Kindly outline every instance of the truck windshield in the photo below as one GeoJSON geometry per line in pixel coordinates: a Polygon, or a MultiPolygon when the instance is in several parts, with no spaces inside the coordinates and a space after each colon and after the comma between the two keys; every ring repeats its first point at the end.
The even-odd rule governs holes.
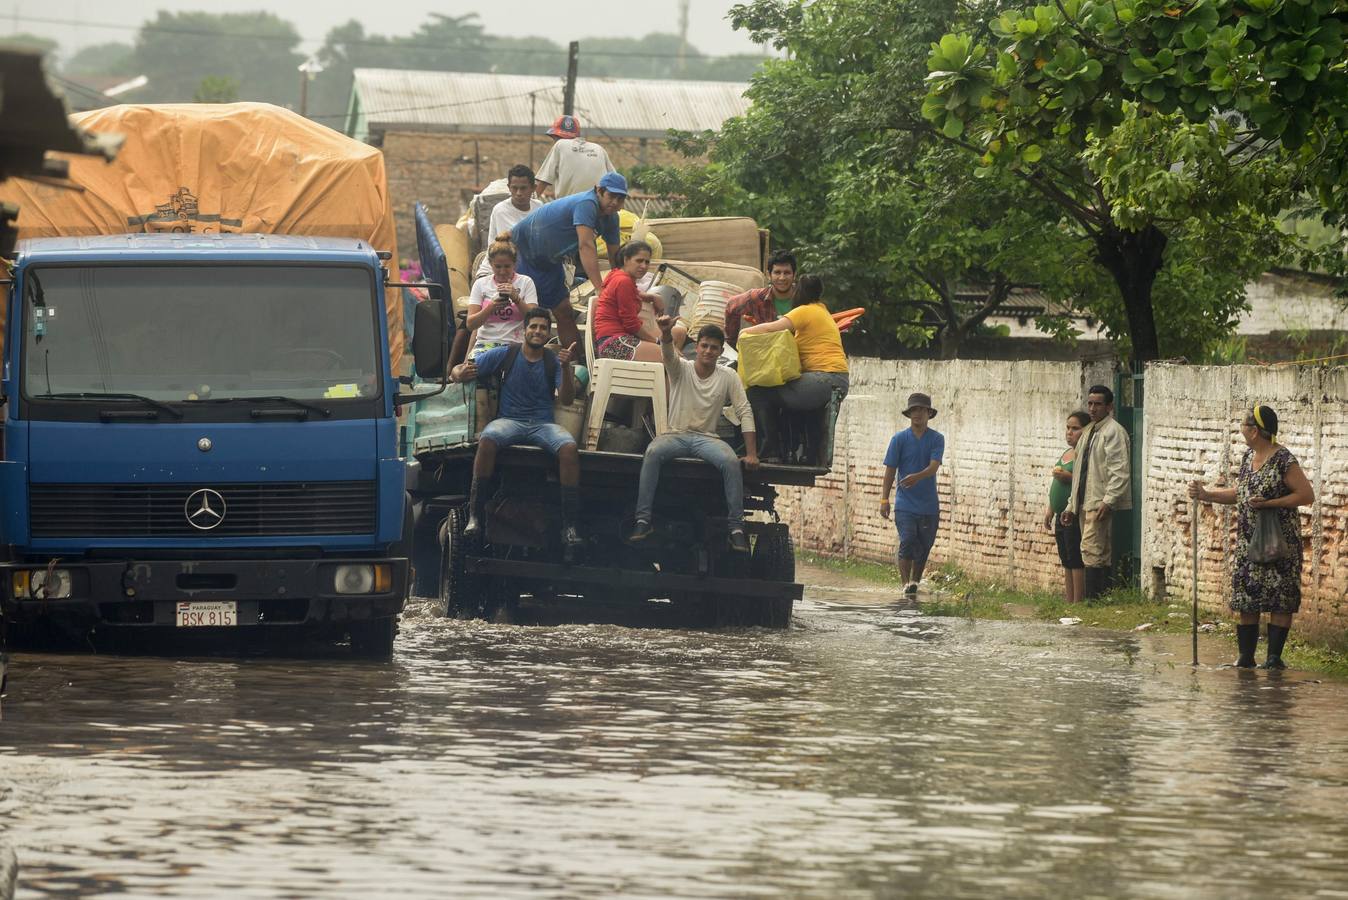
{"type": "Polygon", "coordinates": [[[170,402],[273,396],[308,399],[376,396],[381,388],[375,311],[383,312],[371,271],[357,267],[279,266],[90,266],[36,267],[28,273],[25,292],[25,392],[30,396],[121,393],[170,402]]]}

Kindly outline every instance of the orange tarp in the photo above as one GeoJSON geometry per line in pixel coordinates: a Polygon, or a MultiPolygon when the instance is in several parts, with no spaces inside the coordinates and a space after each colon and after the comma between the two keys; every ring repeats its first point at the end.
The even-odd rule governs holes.
{"type": "MultiPolygon", "coordinates": [[[[260,103],[115,106],[72,116],[73,123],[93,133],[121,133],[127,138],[114,163],[83,156],[52,154],[67,159],[74,190],[56,183],[15,178],[0,183],[0,201],[19,204],[19,238],[175,231],[202,233],[263,233],[364,239],[377,250],[389,250],[396,262],[395,230],[382,152],[282,108],[260,103]]],[[[385,292],[393,371],[398,374],[404,344],[400,290],[385,292]]]]}

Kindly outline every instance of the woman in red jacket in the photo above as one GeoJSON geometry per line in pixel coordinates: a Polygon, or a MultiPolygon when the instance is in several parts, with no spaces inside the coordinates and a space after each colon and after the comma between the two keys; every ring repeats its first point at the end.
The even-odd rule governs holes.
{"type": "Polygon", "coordinates": [[[643,241],[631,241],[621,247],[618,253],[619,268],[611,270],[593,306],[591,322],[596,358],[658,362],[662,359],[659,345],[660,335],[654,324],[643,323],[640,316],[642,302],[653,302],[657,316],[663,311],[657,297],[639,291],[636,283],[646,275],[651,259],[652,248],[643,241]]]}

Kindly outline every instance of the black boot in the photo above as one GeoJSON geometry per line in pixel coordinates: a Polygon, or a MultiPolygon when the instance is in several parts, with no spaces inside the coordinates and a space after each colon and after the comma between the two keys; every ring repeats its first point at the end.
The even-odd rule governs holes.
{"type": "Polygon", "coordinates": [[[1254,668],[1256,664],[1255,655],[1259,637],[1259,624],[1237,624],[1236,630],[1239,655],[1238,659],[1234,665],[1239,668],[1254,668]]]}
{"type": "MultiPolygon", "coordinates": [[[[1281,670],[1287,668],[1281,657],[1291,627],[1278,626],[1271,623],[1267,627],[1268,637],[1268,646],[1266,660],[1261,668],[1271,670],[1281,670]]],[[[1253,665],[1253,651],[1251,657],[1251,665],[1253,665]]]]}
{"type": "Polygon", "coordinates": [[[1107,589],[1109,577],[1109,569],[1105,567],[1085,567],[1084,574],[1083,599],[1094,599],[1104,594],[1107,589]]]}
{"type": "Polygon", "coordinates": [[[481,530],[481,508],[480,497],[484,491],[482,483],[484,479],[474,476],[471,482],[468,506],[468,519],[463,530],[463,536],[469,540],[477,538],[481,530]]]}
{"type": "Polygon", "coordinates": [[[576,527],[579,508],[579,496],[578,487],[562,485],[561,490],[562,522],[563,522],[562,535],[563,548],[568,561],[575,551],[583,545],[584,541],[580,536],[576,527]]]}

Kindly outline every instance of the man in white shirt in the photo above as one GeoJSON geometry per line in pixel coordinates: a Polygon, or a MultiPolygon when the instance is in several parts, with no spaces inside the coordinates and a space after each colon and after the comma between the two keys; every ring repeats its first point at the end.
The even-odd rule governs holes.
{"type": "Polygon", "coordinates": [[[547,133],[556,141],[544,160],[537,175],[539,195],[560,198],[592,189],[604,174],[616,171],[603,147],[584,139],[580,134],[580,122],[573,116],[560,116],[547,133]]]}
{"type": "MultiPolygon", "coordinates": [[[[496,204],[490,213],[488,233],[485,242],[488,249],[503,232],[507,232],[532,211],[542,205],[542,201],[534,196],[536,182],[534,173],[527,165],[519,164],[510,169],[507,176],[507,186],[511,196],[496,204]]],[[[475,274],[478,279],[493,272],[488,256],[484,256],[475,274]]]]}
{"type": "Polygon", "coordinates": [[[730,545],[734,551],[748,553],[749,546],[744,527],[743,480],[739,459],[731,448],[715,431],[724,406],[731,405],[740,419],[746,450],[743,466],[752,469],[759,465],[752,411],[737,372],[716,365],[724,349],[725,335],[717,325],[705,325],[697,333],[695,362],[682,359],[674,349],[672,330],[676,320],[667,315],[656,320],[661,330],[663,363],[670,384],[668,432],[657,437],[646,449],[640,475],[635,527],[628,541],[632,543],[644,541],[654,533],[651,523],[653,505],[662,465],[676,458],[697,458],[713,464],[721,473],[725,495],[730,545]]]}

